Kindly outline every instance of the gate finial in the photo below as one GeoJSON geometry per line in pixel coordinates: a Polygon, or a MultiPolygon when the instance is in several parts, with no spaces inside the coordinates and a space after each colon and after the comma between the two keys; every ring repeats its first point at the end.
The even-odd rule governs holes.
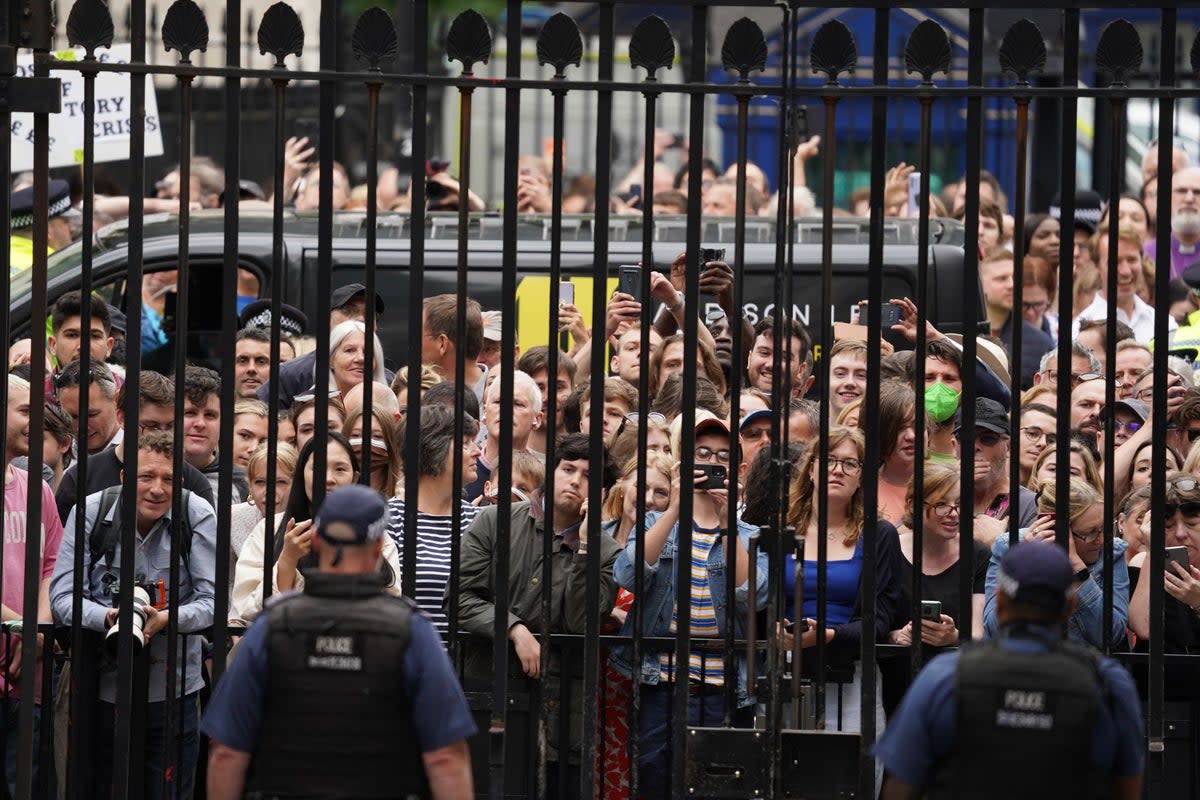
{"type": "Polygon", "coordinates": [[[1047,51],[1042,33],[1036,24],[1029,19],[1023,18],[1012,25],[1005,33],[997,56],[1002,70],[1013,73],[1019,84],[1028,85],[1030,74],[1043,72],[1047,59],[1047,51]]]}
{"type": "Polygon", "coordinates": [[[537,55],[539,65],[552,64],[555,69],[555,77],[562,78],[568,65],[579,66],[582,60],[583,48],[582,38],[578,26],[574,20],[566,14],[560,12],[555,14],[543,25],[537,40],[537,55]]]}
{"type": "Polygon", "coordinates": [[[827,22],[819,28],[814,36],[810,50],[810,64],[813,72],[826,73],[829,84],[837,84],[839,73],[852,71],[856,67],[857,57],[857,48],[853,35],[846,25],[839,20],[835,19],[827,22]]]}
{"type": "Polygon", "coordinates": [[[398,54],[398,38],[394,23],[390,15],[382,8],[375,6],[370,8],[361,15],[355,27],[352,38],[352,49],[356,58],[367,64],[371,71],[380,71],[382,63],[394,61],[398,54]]]}
{"type": "Polygon", "coordinates": [[[749,72],[765,70],[768,54],[765,39],[761,27],[755,22],[747,17],[743,17],[734,23],[729,29],[724,39],[721,52],[722,64],[726,70],[738,72],[740,82],[749,82],[749,72]]]}
{"type": "Polygon", "coordinates": [[[639,22],[633,32],[629,46],[630,61],[632,66],[644,68],[648,74],[648,79],[654,79],[657,71],[664,68],[671,69],[676,55],[676,47],[670,30],[666,22],[659,15],[648,15],[639,22]]]}
{"type": "Polygon", "coordinates": [[[110,10],[104,0],[76,0],[69,14],[66,26],[67,40],[74,47],[83,47],[87,53],[87,58],[94,58],[95,49],[111,47],[114,39],[114,26],[110,10]]]}
{"type": "Polygon", "coordinates": [[[904,54],[907,72],[916,72],[920,74],[924,83],[931,84],[935,72],[949,73],[953,55],[952,49],[946,32],[940,25],[928,18],[917,25],[906,44],[904,54]]]}
{"type": "MultiPolygon", "coordinates": [[[[460,13],[452,23],[445,41],[445,51],[449,60],[459,60],[463,65],[464,73],[472,74],[475,63],[487,63],[491,56],[493,41],[490,29],[485,19],[475,10],[469,9],[460,13]]],[[[515,42],[509,46],[516,46],[515,42]]]]}
{"type": "Polygon", "coordinates": [[[209,26],[202,10],[193,0],[175,0],[166,13],[162,27],[161,36],[165,51],[174,50],[178,51],[182,63],[190,63],[190,57],[193,52],[204,52],[207,48],[209,37],[209,26]]]}
{"type": "Polygon", "coordinates": [[[1099,38],[1095,54],[1095,61],[1097,68],[1109,74],[1114,84],[1126,84],[1127,74],[1139,71],[1143,61],[1143,48],[1137,31],[1131,23],[1123,19],[1117,19],[1105,26],[1099,38]]]}
{"type": "Polygon", "coordinates": [[[283,1],[271,5],[262,17],[257,36],[260,53],[273,55],[276,61],[275,66],[282,69],[285,65],[284,60],[288,54],[302,55],[304,40],[304,30],[300,19],[293,8],[283,1]]]}

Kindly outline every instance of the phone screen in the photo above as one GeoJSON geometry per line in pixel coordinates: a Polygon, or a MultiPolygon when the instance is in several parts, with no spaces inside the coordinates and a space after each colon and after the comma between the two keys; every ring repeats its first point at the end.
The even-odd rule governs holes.
{"type": "Polygon", "coordinates": [[[625,293],[640,301],[641,279],[641,268],[635,265],[622,265],[619,269],[619,276],[618,291],[625,293]]]}
{"type": "Polygon", "coordinates": [[[559,302],[563,304],[574,305],[575,299],[575,287],[573,283],[567,281],[559,284],[559,302]]]}

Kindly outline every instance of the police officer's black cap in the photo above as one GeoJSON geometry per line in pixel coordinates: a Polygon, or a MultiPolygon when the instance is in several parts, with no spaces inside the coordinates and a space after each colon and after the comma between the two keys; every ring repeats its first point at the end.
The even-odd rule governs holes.
{"type": "Polygon", "coordinates": [[[1041,541],[1023,541],[1011,548],[1002,558],[997,577],[997,589],[1012,600],[1054,612],[1061,612],[1065,608],[1075,582],[1075,576],[1064,548],[1054,543],[1041,541]]]}
{"type": "Polygon", "coordinates": [[[124,313],[114,305],[108,304],[107,306],[110,318],[110,330],[122,333],[127,334],[127,319],[124,313]]]}
{"type": "MultiPolygon", "coordinates": [[[[366,297],[366,287],[359,283],[351,283],[337,288],[332,292],[330,307],[331,311],[346,305],[357,296],[366,297]]],[[[384,303],[380,294],[376,291],[375,298],[376,314],[382,314],[384,310],[384,303]]]]}
{"type": "MultiPolygon", "coordinates": [[[[1090,234],[1096,233],[1103,215],[1104,200],[1099,193],[1091,189],[1079,188],[1076,192],[1075,202],[1074,227],[1083,229],[1090,234]]],[[[1056,192],[1049,209],[1049,215],[1056,219],[1061,219],[1062,209],[1061,192],[1056,192]]]]}
{"type": "Polygon", "coordinates": [[[1197,261],[1186,267],[1181,276],[1183,281],[1191,288],[1195,290],[1200,290],[1200,261],[1197,261]]]}
{"type": "MultiPolygon", "coordinates": [[[[32,228],[34,212],[34,187],[30,186],[13,192],[11,202],[11,223],[13,229],[32,228]]],[[[67,181],[52,178],[48,183],[48,209],[50,217],[61,216],[72,217],[80,214],[71,204],[70,187],[67,181]]]]}
{"type": "MultiPolygon", "coordinates": [[[[270,331],[272,323],[272,302],[267,299],[261,299],[247,305],[239,315],[239,329],[256,328],[270,331]]],[[[280,330],[285,335],[296,336],[303,335],[307,327],[307,317],[302,311],[288,304],[280,304],[280,330]]]]}

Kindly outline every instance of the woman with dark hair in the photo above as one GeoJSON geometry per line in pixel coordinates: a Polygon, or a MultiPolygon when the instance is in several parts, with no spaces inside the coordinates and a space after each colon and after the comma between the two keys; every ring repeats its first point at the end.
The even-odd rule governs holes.
{"type": "Polygon", "coordinates": [[[1024,250],[1026,254],[1035,256],[1043,259],[1056,269],[1060,262],[1060,242],[1061,232],[1059,220],[1044,213],[1029,214],[1025,219],[1024,236],[1024,250]]]}
{"type": "MultiPolygon", "coordinates": [[[[316,480],[314,458],[317,442],[315,438],[309,440],[301,450],[286,507],[272,520],[274,561],[273,592],[303,589],[304,582],[303,570],[314,568],[316,563],[311,550],[312,524],[316,509],[311,501],[316,480]]],[[[250,621],[261,612],[264,600],[263,585],[267,522],[264,518],[244,543],[236,565],[233,594],[234,612],[239,619],[250,621]]],[[[358,475],[358,462],[348,439],[340,433],[331,430],[326,444],[325,494],[340,486],[356,482],[358,475]]],[[[382,569],[387,579],[389,593],[399,594],[397,551],[389,538],[384,540],[382,569]]]]}
{"type": "MultiPolygon", "coordinates": [[[[801,463],[790,493],[788,521],[799,535],[806,537],[803,596],[795,599],[795,559],[789,555],[784,565],[787,619],[803,619],[800,647],[813,647],[819,634],[826,643],[826,667],[825,730],[860,731],[862,677],[858,656],[863,635],[885,641],[900,599],[900,549],[896,527],[884,520],[879,520],[876,541],[876,617],[872,622],[862,620],[864,499],[861,481],[864,467],[865,441],[861,430],[833,425],[828,434],[828,457],[822,464],[819,448],[812,448],[801,463]],[[818,632],[815,621],[819,587],[824,590],[826,605],[825,629],[818,632]],[[818,540],[825,537],[827,561],[822,575],[816,556],[818,540]],[[821,469],[828,471],[828,497],[823,499],[818,490],[821,469]],[[821,529],[818,524],[821,502],[827,503],[827,528],[821,529]],[[803,608],[792,608],[797,599],[803,608]]],[[[794,643],[786,619],[780,645],[789,652],[794,643]]],[[[882,705],[877,701],[875,716],[880,729],[883,723],[882,705]]],[[[870,680],[879,681],[878,671],[870,680]]]]}
{"type": "Polygon", "coordinates": [[[899,523],[905,514],[905,494],[914,474],[916,451],[915,422],[915,395],[911,386],[893,381],[885,381],[880,387],[879,410],[879,425],[881,449],[881,458],[877,496],[879,517],[895,525],[899,523]]]}
{"type": "MultiPolygon", "coordinates": [[[[455,500],[453,470],[456,444],[454,438],[456,413],[441,405],[421,407],[417,462],[411,466],[418,472],[418,488],[416,498],[416,536],[411,544],[405,541],[406,507],[404,499],[395,496],[390,500],[387,527],[389,539],[401,554],[408,545],[416,548],[416,566],[414,599],[431,620],[443,638],[448,634],[449,620],[443,609],[443,597],[451,580],[453,523],[456,504],[460,520],[459,534],[473,521],[480,508],[462,499],[455,500]]],[[[479,425],[468,416],[465,421],[462,441],[456,445],[462,449],[463,474],[459,478],[460,488],[476,479],[476,461],[479,451],[474,442],[479,425]]]]}

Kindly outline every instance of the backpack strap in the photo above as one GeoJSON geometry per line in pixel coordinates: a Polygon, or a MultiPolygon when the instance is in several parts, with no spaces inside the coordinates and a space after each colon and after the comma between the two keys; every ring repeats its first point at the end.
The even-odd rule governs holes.
{"type": "Polygon", "coordinates": [[[106,568],[111,568],[119,535],[111,517],[112,509],[119,500],[122,486],[118,485],[106,488],[102,491],[99,509],[89,540],[91,562],[93,566],[98,562],[101,556],[105,557],[106,568]]]}

